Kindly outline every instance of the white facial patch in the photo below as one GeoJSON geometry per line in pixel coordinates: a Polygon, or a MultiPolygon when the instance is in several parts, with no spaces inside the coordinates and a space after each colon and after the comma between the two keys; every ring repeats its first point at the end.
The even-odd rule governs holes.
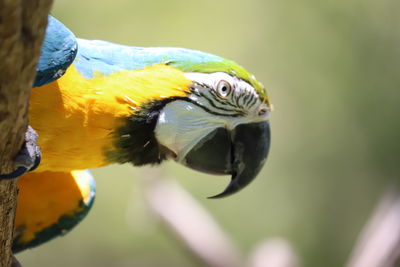
{"type": "Polygon", "coordinates": [[[189,151],[205,136],[218,127],[224,127],[224,121],[216,117],[212,116],[199,107],[191,103],[181,100],[177,100],[166,105],[160,114],[158,120],[155,130],[155,134],[158,142],[173,151],[177,156],[176,161],[181,162],[189,151]]]}

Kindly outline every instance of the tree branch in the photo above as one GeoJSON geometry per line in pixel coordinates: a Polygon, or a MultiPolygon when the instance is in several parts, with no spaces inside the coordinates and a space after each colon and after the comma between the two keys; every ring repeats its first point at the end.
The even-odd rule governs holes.
{"type": "MultiPolygon", "coordinates": [[[[10,173],[13,169],[14,159],[23,144],[27,123],[28,104],[31,87],[36,71],[36,64],[39,57],[40,48],[44,35],[47,17],[53,0],[0,0],[0,173],[10,173]]],[[[13,234],[17,191],[16,187],[17,179],[0,181],[0,267],[11,266],[11,247],[13,234]]]]}
{"type": "Polygon", "coordinates": [[[383,196],[374,211],[371,217],[362,231],[348,263],[346,267],[391,267],[396,266],[400,257],[400,192],[396,189],[390,188],[383,196]]]}
{"type": "Polygon", "coordinates": [[[190,252],[194,260],[197,260],[202,266],[217,267],[234,267],[243,266],[243,261],[241,253],[229,236],[223,230],[209,213],[181,187],[167,178],[158,170],[154,168],[147,168],[143,170],[147,177],[145,185],[145,194],[147,202],[152,212],[165,223],[166,227],[177,239],[182,246],[190,252]]]}

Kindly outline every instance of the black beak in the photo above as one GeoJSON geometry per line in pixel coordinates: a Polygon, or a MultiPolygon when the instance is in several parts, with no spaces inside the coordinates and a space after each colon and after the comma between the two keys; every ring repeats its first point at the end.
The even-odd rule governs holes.
{"type": "Polygon", "coordinates": [[[238,125],[232,132],[228,132],[225,128],[219,128],[209,134],[200,142],[186,155],[184,164],[189,167],[200,171],[215,174],[232,174],[232,180],[223,192],[209,198],[219,198],[231,195],[237,192],[250,183],[257,175],[265,163],[268,153],[270,145],[270,129],[268,120],[263,122],[238,125]]]}

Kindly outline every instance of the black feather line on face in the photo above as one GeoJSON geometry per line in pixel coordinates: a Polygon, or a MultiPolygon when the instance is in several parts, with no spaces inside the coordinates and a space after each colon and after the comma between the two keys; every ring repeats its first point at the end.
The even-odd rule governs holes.
{"type": "Polygon", "coordinates": [[[115,137],[114,150],[106,153],[108,160],[112,162],[121,163],[129,162],[136,166],[139,166],[147,164],[159,164],[166,159],[171,152],[166,148],[159,144],[155,136],[155,129],[160,112],[166,104],[172,101],[186,98],[177,98],[179,97],[163,100],[151,101],[142,106],[133,116],[126,118],[126,124],[115,131],[115,137]]]}

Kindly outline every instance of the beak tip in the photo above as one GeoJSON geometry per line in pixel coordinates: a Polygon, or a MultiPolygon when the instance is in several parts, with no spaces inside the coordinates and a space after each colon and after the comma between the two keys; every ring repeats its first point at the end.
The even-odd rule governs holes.
{"type": "Polygon", "coordinates": [[[219,194],[209,197],[206,198],[210,199],[218,199],[226,197],[231,195],[239,191],[242,187],[236,183],[234,179],[232,179],[232,180],[229,184],[225,189],[224,191],[219,194]]]}
{"type": "Polygon", "coordinates": [[[225,197],[229,195],[225,194],[224,193],[223,191],[222,193],[212,196],[206,198],[209,199],[220,199],[225,197]]]}
{"type": "Polygon", "coordinates": [[[206,198],[208,199],[218,199],[222,198],[226,196],[224,193],[223,191],[222,193],[212,196],[206,198]]]}

